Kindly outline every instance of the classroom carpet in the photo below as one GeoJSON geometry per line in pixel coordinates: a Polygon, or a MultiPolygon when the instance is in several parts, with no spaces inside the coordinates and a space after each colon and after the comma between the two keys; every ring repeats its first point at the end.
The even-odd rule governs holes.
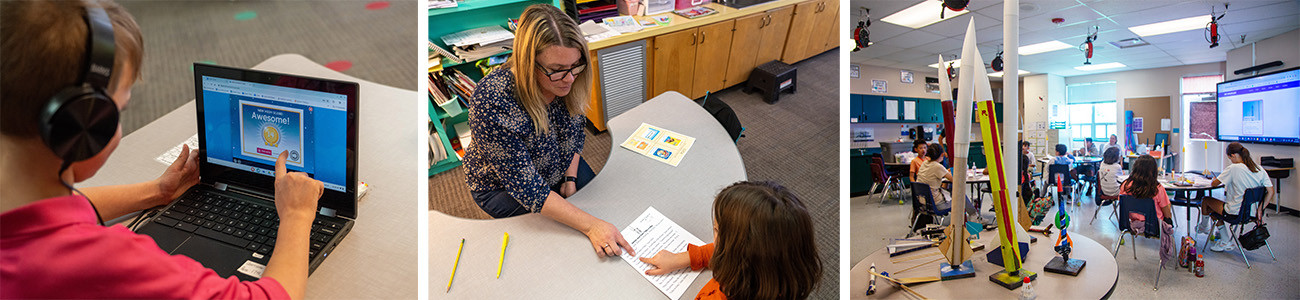
{"type": "MultiPolygon", "coordinates": [[[[836,48],[795,64],[800,74],[796,93],[780,95],[779,101],[770,105],[764,102],[759,93],[747,94],[741,91],[741,84],[713,94],[731,106],[746,129],[736,145],[743,160],[748,179],[754,181],[775,181],[787,187],[803,200],[814,220],[815,241],[823,267],[822,279],[810,299],[837,299],[839,294],[839,156],[838,126],[839,106],[839,63],[840,49],[836,48]]],[[[490,219],[470,198],[463,166],[431,176],[429,180],[430,208],[456,217],[476,219],[490,219]]],[[[611,138],[607,133],[593,134],[589,130],[582,155],[598,174],[609,156],[611,138]]]]}
{"type": "MultiPolygon", "coordinates": [[[[1192,232],[1192,236],[1197,242],[1198,252],[1206,260],[1204,277],[1196,277],[1185,268],[1167,268],[1161,273],[1158,290],[1153,290],[1159,259],[1159,239],[1140,238],[1136,241],[1127,236],[1115,259],[1118,267],[1118,280],[1111,295],[1111,299],[1205,299],[1227,297],[1238,299],[1300,299],[1300,289],[1292,285],[1300,281],[1300,261],[1294,259],[1300,252],[1300,217],[1293,211],[1276,214],[1270,209],[1265,220],[1271,236],[1268,241],[1278,260],[1273,260],[1265,247],[1246,252],[1252,268],[1247,268],[1239,252],[1199,252],[1206,235],[1192,232]]],[[[849,229],[850,251],[847,257],[850,268],[887,244],[889,238],[902,238],[907,235],[911,203],[907,199],[901,206],[895,199],[882,204],[876,193],[849,199],[849,229]]],[[[1085,236],[1094,240],[1109,251],[1113,251],[1119,236],[1117,221],[1110,216],[1115,206],[1097,207],[1090,196],[1083,196],[1081,205],[1066,209],[1072,217],[1071,233],[1085,236]]],[[[1176,241],[1187,235],[1187,208],[1180,206],[1171,206],[1176,241]]],[[[980,212],[987,218],[992,218],[990,195],[984,194],[985,200],[980,212]]],[[[1046,295],[1039,293],[1040,299],[1072,298],[1068,295],[1046,295]]],[[[1196,224],[1199,210],[1191,208],[1192,224],[1196,224]]],[[[1213,191],[1213,197],[1223,199],[1223,193],[1221,189],[1213,191]]],[[[1285,191],[1280,197],[1294,197],[1296,191],[1285,191]]],[[[1046,215],[1055,217],[1057,208],[1053,207],[1046,215]]],[[[978,294],[971,298],[981,298],[978,294]]]]}
{"type": "MultiPolygon", "coordinates": [[[[201,62],[236,67],[249,68],[275,55],[290,53],[300,54],[320,64],[357,78],[403,89],[416,90],[419,77],[418,65],[422,52],[417,23],[421,12],[416,1],[151,1],[119,0],[140,25],[144,43],[143,77],[133,88],[130,106],[122,115],[123,134],[129,134],[195,98],[192,63],[201,62]],[[367,4],[385,2],[388,6],[367,4]]],[[[419,99],[399,99],[403,101],[415,101],[419,99]]]]}

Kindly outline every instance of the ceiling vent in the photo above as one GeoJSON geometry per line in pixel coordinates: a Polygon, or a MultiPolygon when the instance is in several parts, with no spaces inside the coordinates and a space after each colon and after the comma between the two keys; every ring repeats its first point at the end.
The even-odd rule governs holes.
{"type": "Polygon", "coordinates": [[[1130,48],[1151,45],[1143,40],[1139,38],[1129,38],[1121,40],[1108,42],[1110,44],[1121,49],[1125,49],[1130,48]]]}

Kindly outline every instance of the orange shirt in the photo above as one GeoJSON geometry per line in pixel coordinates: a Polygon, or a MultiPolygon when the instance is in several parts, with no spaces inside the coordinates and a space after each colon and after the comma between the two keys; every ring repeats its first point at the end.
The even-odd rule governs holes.
{"type": "Polygon", "coordinates": [[[909,179],[915,182],[915,177],[923,163],[928,160],[926,156],[919,156],[910,161],[910,168],[909,179]]]}
{"type": "MultiPolygon", "coordinates": [[[[714,244],[710,243],[702,246],[697,246],[692,244],[688,244],[687,252],[690,258],[690,266],[692,270],[699,270],[707,267],[714,251],[714,244]]],[[[716,280],[712,279],[700,290],[695,299],[698,300],[724,300],[727,298],[720,289],[720,285],[716,280]]]]}

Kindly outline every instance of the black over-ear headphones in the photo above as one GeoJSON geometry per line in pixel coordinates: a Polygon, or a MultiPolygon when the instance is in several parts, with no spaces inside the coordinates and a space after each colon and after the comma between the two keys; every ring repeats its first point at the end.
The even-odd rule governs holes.
{"type": "Polygon", "coordinates": [[[85,19],[88,29],[84,66],[76,84],[62,89],[52,97],[41,112],[40,126],[41,136],[47,147],[64,161],[60,173],[72,163],[90,158],[101,152],[116,134],[119,121],[119,111],[115,103],[107,92],[115,56],[115,44],[113,26],[104,8],[87,5],[85,19]]]}

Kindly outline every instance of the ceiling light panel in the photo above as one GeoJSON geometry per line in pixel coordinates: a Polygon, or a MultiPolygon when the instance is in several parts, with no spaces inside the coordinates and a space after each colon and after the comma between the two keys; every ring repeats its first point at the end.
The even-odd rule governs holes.
{"type": "Polygon", "coordinates": [[[1052,41],[1022,46],[1019,47],[1019,54],[1023,56],[1032,55],[1047,52],[1071,48],[1074,46],[1055,40],[1052,41]]]}
{"type": "Polygon", "coordinates": [[[885,22],[915,29],[917,29],[948,19],[968,13],[970,9],[955,12],[942,7],[942,1],[926,0],[885,17],[879,20],[885,22]],[[939,12],[942,10],[948,10],[943,13],[945,18],[939,19],[939,12]]]}
{"type": "Polygon", "coordinates": [[[1198,16],[1173,20],[1137,26],[1129,27],[1130,31],[1140,36],[1144,37],[1191,30],[1204,29],[1211,20],[1211,15],[1202,15],[1198,16]]]}
{"type": "Polygon", "coordinates": [[[1074,69],[1082,71],[1091,71],[1108,69],[1125,67],[1127,66],[1123,64],[1118,62],[1111,62],[1111,63],[1087,65],[1079,66],[1074,67],[1074,69]]]}

